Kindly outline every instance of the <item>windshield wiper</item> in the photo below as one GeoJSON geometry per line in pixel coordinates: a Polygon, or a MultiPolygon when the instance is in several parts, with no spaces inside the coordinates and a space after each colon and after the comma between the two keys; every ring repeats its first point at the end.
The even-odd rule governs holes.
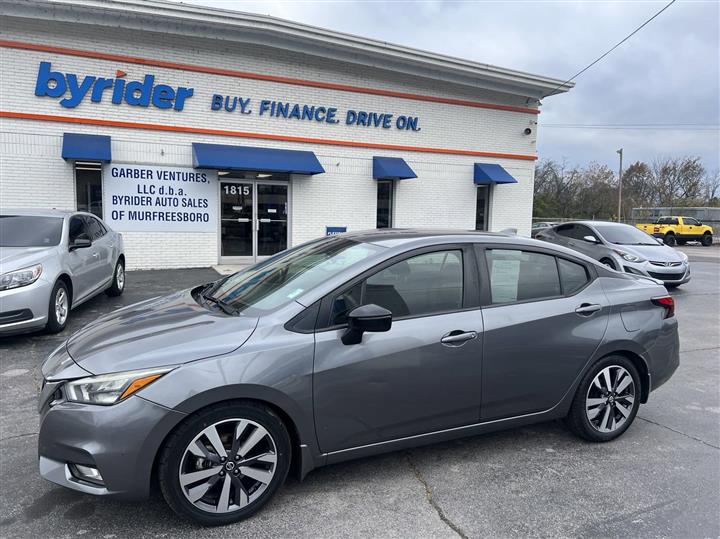
{"type": "Polygon", "coordinates": [[[221,299],[215,297],[211,295],[208,295],[201,293],[201,297],[207,301],[215,304],[224,312],[229,315],[236,315],[239,313],[239,309],[236,308],[225,301],[221,299]]]}

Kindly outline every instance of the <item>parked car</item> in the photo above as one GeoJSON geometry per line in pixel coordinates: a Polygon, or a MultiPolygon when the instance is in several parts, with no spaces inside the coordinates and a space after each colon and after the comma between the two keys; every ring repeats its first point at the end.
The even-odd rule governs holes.
{"type": "Polygon", "coordinates": [[[711,246],[713,242],[713,228],[703,224],[694,218],[678,216],[659,217],[653,224],[636,224],[637,228],[657,238],[661,238],[666,244],[671,246],[678,245],[683,245],[688,241],[698,241],[704,246],[711,246]]]}
{"type": "Polygon", "coordinates": [[[252,515],[274,495],[292,468],[301,479],[314,468],[359,457],[560,418],[579,436],[594,443],[612,441],[628,428],[650,393],[668,380],[679,364],[679,343],[673,300],[656,281],[613,271],[574,251],[539,241],[498,234],[384,230],[335,235],[301,245],[218,281],[132,305],[98,319],[57,348],[44,363],[40,406],[39,463],[41,475],[52,482],[86,493],[127,498],[147,497],[154,472],[165,499],[177,514],[207,525],[229,524],[252,515]]]}
{"type": "Polygon", "coordinates": [[[90,213],[49,210],[21,210],[14,209],[0,211],[0,335],[44,329],[52,333],[60,332],[66,327],[71,310],[101,292],[114,296],[122,294],[125,283],[123,242],[121,235],[113,231],[100,219],[90,213]]]}
{"type": "Polygon", "coordinates": [[[538,233],[545,229],[556,225],[558,223],[550,222],[536,222],[532,224],[531,233],[531,237],[534,238],[536,237],[538,233]]]}
{"type": "Polygon", "coordinates": [[[659,240],[629,225],[619,223],[600,221],[575,221],[561,224],[546,230],[538,235],[538,239],[564,246],[582,253],[617,271],[659,279],[669,288],[676,287],[689,281],[691,277],[689,264],[687,255],[664,244],[659,240]]]}

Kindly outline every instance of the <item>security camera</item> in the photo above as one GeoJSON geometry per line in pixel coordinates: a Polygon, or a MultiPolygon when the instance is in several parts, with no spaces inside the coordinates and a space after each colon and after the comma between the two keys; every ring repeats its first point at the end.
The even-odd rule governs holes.
{"type": "Polygon", "coordinates": [[[525,134],[523,135],[528,135],[532,134],[532,129],[528,127],[529,128],[525,128],[523,132],[525,134]]]}

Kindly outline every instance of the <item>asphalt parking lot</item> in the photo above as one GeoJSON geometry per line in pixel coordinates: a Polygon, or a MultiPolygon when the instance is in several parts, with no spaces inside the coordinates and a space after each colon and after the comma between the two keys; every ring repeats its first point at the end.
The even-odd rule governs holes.
{"type": "Polygon", "coordinates": [[[33,334],[0,340],[0,537],[73,537],[85,535],[101,538],[148,537],[486,537],[537,536],[670,537],[720,537],[720,255],[719,248],[688,247],[693,269],[693,281],[674,291],[681,334],[681,366],[672,379],[650,397],[627,434],[610,444],[590,444],[573,437],[558,421],[332,466],[312,472],[302,483],[292,479],[267,507],[249,521],[223,528],[201,529],[178,520],[158,495],[146,503],[122,503],[81,494],[48,484],[38,476],[36,449],[38,425],[36,398],[41,378],[39,367],[45,356],[72,332],[103,313],[139,300],[216,278],[213,269],[129,272],[126,294],[119,298],[98,297],[75,310],[68,330],[62,335],[33,334]]]}

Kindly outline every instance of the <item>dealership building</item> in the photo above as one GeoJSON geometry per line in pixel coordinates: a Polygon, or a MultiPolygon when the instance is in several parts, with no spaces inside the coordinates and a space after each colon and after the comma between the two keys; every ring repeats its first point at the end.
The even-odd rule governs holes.
{"type": "Polygon", "coordinates": [[[514,228],[521,234],[530,234],[540,98],[570,90],[571,83],[264,16],[167,2],[79,0],[44,2],[0,0],[0,206],[70,209],[94,212],[124,235],[128,268],[196,267],[251,262],[319,236],[363,229],[422,227],[491,230],[514,228]]]}

